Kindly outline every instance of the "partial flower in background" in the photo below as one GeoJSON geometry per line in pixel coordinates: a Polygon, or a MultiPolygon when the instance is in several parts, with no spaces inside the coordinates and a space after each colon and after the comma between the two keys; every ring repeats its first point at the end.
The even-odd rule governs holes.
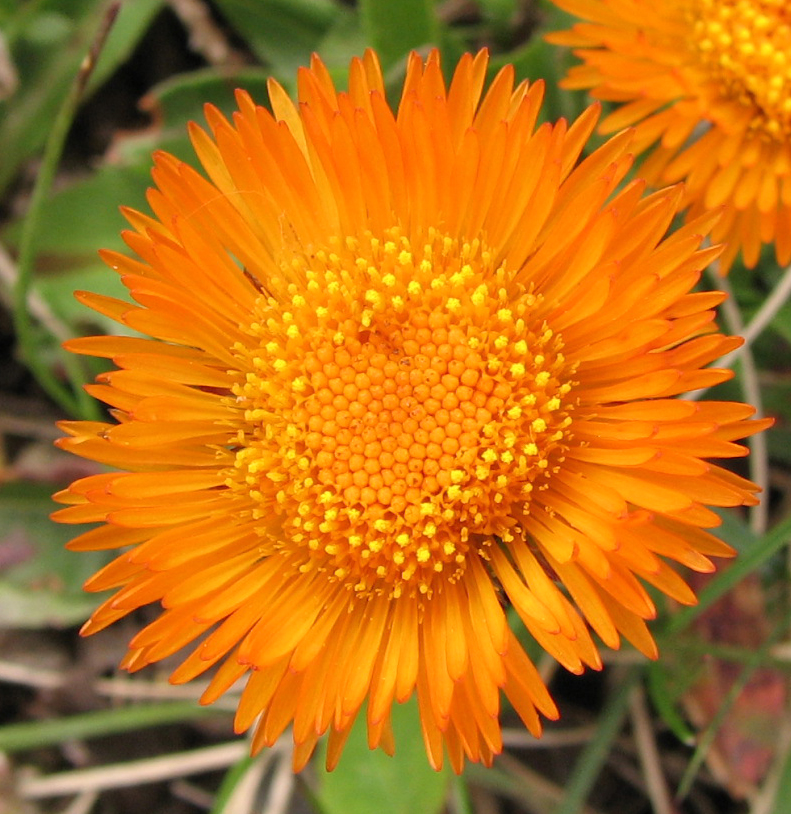
{"type": "Polygon", "coordinates": [[[73,550],[125,549],[86,587],[119,590],[98,609],[83,631],[93,634],[144,604],[160,602],[165,611],[133,639],[122,666],[137,670],[199,640],[170,680],[183,683],[219,663],[202,700],[209,704],[246,675],[236,720],[240,732],[257,722],[252,748],[270,745],[293,723],[295,769],[301,768],[329,728],[328,764],[334,766],[355,718],[365,703],[369,743],[391,751],[390,707],[416,693],[429,761],[441,767],[444,747],[456,772],[467,758],[488,763],[502,747],[499,721],[501,689],[533,734],[558,711],[506,618],[503,603],[511,603],[538,643],[574,673],[602,664],[588,625],[612,648],[624,637],[651,658],[657,650],[645,623],[657,612],[643,581],[685,604],[695,597],[667,559],[704,572],[733,550],[704,530],[720,523],[708,506],[754,505],[756,486],[704,459],[746,454],[734,441],[765,427],[744,404],[674,400],[675,395],[725,381],[731,373],[703,367],[740,344],[716,332],[713,309],[724,295],[691,291],[718,248],[698,248],[717,216],[705,215],[664,239],[683,194],[673,187],[646,197],[640,180],[620,186],[631,164],[630,133],[622,133],[577,164],[599,114],[595,105],[573,123],[537,124],[543,85],[514,84],[513,68],[503,68],[483,97],[487,53],[462,58],[446,91],[436,52],[425,61],[412,54],[397,115],[386,104],[378,59],[371,51],[351,63],[348,92],[337,93],[320,59],[299,73],[298,106],[273,81],[269,89],[274,115],[240,92],[233,122],[207,107],[210,134],[194,125],[193,143],[210,181],[171,155],[156,154],[150,217],[130,210],[127,243],[140,259],[105,253],[135,302],[82,293],[86,304],[153,339],[107,336],[70,341],[71,351],[113,359],[118,369],[101,376],[90,392],[111,406],[114,423],[64,422],[64,449],[124,470],[83,478],[58,495],[62,523],[103,523],[70,543],[73,550]]]}
{"type": "Polygon", "coordinates": [[[638,153],[649,151],[639,170],[652,184],[685,181],[684,208],[689,207],[689,218],[724,205],[724,216],[712,230],[712,240],[728,242],[719,264],[725,274],[740,250],[746,267],[757,264],[762,243],[774,243],[778,262],[784,266],[791,262],[791,7],[786,0],[673,0],[656,4],[642,0],[553,0],[556,5],[585,20],[568,31],[547,35],[551,42],[571,46],[584,64],[571,68],[563,87],[590,90],[595,97],[619,105],[602,122],[602,132],[611,133],[628,126],[636,126],[635,148],[638,153]]]}

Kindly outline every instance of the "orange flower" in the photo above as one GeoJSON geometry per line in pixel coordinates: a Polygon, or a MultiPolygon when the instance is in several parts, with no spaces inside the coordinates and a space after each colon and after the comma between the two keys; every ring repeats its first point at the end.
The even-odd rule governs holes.
{"type": "Polygon", "coordinates": [[[83,628],[92,634],[146,603],[161,602],[164,613],[135,636],[122,666],[134,671],[201,639],[170,680],[184,683],[220,662],[202,701],[208,704],[247,675],[235,722],[239,732],[257,722],[252,749],[272,744],[292,722],[297,770],[306,763],[320,735],[330,729],[328,763],[333,766],[365,700],[369,743],[391,750],[390,707],[417,693],[428,760],[441,767],[444,745],[456,772],[467,757],[489,763],[502,746],[499,721],[501,689],[533,734],[540,734],[539,714],[556,718],[556,707],[508,623],[500,600],[510,601],[533,637],[573,673],[602,664],[587,624],[612,648],[625,637],[651,658],[656,648],[644,622],[656,613],[642,580],[686,604],[695,597],[665,558],[704,572],[733,550],[704,530],[720,521],[706,506],[754,505],[756,486],[703,459],[744,455],[736,440],[764,427],[743,404],[673,400],[673,395],[725,381],[731,373],[702,367],[740,344],[715,332],[713,308],[724,295],[691,291],[717,250],[698,248],[715,217],[706,216],[662,240],[681,198],[676,188],[645,197],[639,181],[614,194],[630,167],[629,134],[621,134],[574,167],[598,117],[594,106],[573,123],[536,126],[543,86],[513,85],[514,69],[505,67],[482,99],[487,54],[463,57],[446,92],[436,52],[425,63],[412,54],[397,116],[387,107],[377,58],[371,51],[351,64],[348,93],[337,93],[321,60],[299,73],[299,106],[271,82],[272,115],[240,91],[233,123],[208,106],[210,135],[193,125],[192,140],[210,181],[170,155],[157,153],[150,217],[132,211],[126,241],[140,260],[106,252],[136,303],[81,293],[89,306],[152,338],[90,337],[67,343],[74,352],[111,358],[119,369],[101,376],[90,392],[111,406],[116,423],[63,422],[68,451],[126,470],[84,478],[59,494],[61,522],[105,524],[73,540],[72,550],[126,549],[86,585],[89,590],[118,589],[83,628]]]}
{"type": "Polygon", "coordinates": [[[725,215],[712,231],[712,239],[729,241],[720,263],[724,274],[741,248],[744,263],[750,268],[758,262],[762,243],[775,242],[776,258],[782,266],[791,262],[791,8],[787,0],[668,0],[659,4],[638,0],[552,0],[558,6],[588,21],[547,37],[552,42],[573,46],[584,64],[571,69],[563,85],[568,88],[590,88],[595,97],[622,105],[602,121],[602,132],[610,133],[635,124],[637,132],[634,144],[636,151],[652,150],[639,172],[651,182],[685,181],[687,187],[682,207],[690,206],[689,218],[726,204],[725,215]]]}

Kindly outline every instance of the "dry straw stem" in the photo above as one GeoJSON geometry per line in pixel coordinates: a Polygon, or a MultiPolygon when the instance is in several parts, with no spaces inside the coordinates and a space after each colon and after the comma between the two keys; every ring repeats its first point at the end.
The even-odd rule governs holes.
{"type": "MultiPolygon", "coordinates": [[[[72,335],[67,326],[55,315],[46,301],[36,291],[28,291],[27,301],[29,313],[42,325],[47,329],[52,336],[60,341],[64,341],[72,335]]],[[[16,265],[4,246],[0,245],[0,289],[4,302],[8,305],[12,305],[12,296],[7,295],[6,292],[13,292],[18,283],[19,275],[16,265]]]]}
{"type": "MultiPolygon", "coordinates": [[[[772,292],[766,299],[749,324],[741,332],[744,342],[743,346],[728,354],[718,361],[717,365],[723,367],[731,367],[737,359],[746,353],[754,342],[769,325],[779,311],[786,303],[791,295],[791,265],[784,272],[780,280],[772,292]]],[[[721,285],[725,280],[719,280],[721,285]]]]}
{"type": "MultiPolygon", "coordinates": [[[[226,774],[226,779],[215,797],[214,806],[211,810],[211,814],[244,814],[255,811],[255,809],[263,779],[273,759],[277,753],[267,749],[254,762],[247,759],[239,763],[226,774]],[[243,768],[230,793],[225,800],[221,799],[223,795],[223,789],[229,775],[238,771],[239,767],[243,768]]],[[[284,761],[288,767],[288,760],[280,757],[280,766],[284,761]]]]}
{"type": "Polygon", "coordinates": [[[588,743],[596,731],[596,727],[592,725],[584,725],[577,727],[571,727],[562,729],[550,728],[544,731],[541,738],[537,739],[524,730],[511,728],[505,728],[502,733],[504,746],[513,748],[544,749],[563,748],[588,743]]]}
{"type": "Polygon", "coordinates": [[[51,441],[58,437],[59,433],[50,420],[29,418],[5,412],[0,412],[0,436],[13,435],[46,441],[51,441]]]}
{"type": "MultiPolygon", "coordinates": [[[[209,683],[197,681],[187,686],[172,685],[162,681],[127,678],[120,676],[115,678],[98,679],[92,683],[92,689],[96,694],[111,698],[143,701],[160,700],[197,700],[209,683]]],[[[8,683],[48,690],[58,689],[68,685],[74,677],[57,670],[50,670],[14,661],[0,659],[0,683],[8,683]]],[[[226,704],[221,698],[216,706],[235,709],[235,702],[229,700],[226,704]]],[[[3,417],[0,415],[0,430],[3,426],[3,417]]],[[[228,695],[233,695],[236,690],[231,688],[228,695]]]]}
{"type": "MultiPolygon", "coordinates": [[[[752,353],[746,342],[739,350],[748,348],[742,355],[742,383],[745,400],[756,408],[756,418],[764,417],[763,402],[757,367],[752,353]]],[[[761,488],[764,495],[769,491],[769,466],[767,442],[765,436],[760,434],[747,440],[751,453],[749,461],[751,479],[761,488]]],[[[729,327],[732,332],[746,337],[748,331],[745,327],[741,311],[738,306],[728,279],[723,277],[720,283],[729,296],[723,305],[723,311],[729,327]]],[[[757,534],[763,534],[768,526],[768,500],[762,500],[750,508],[750,527],[757,534]]],[[[759,332],[752,334],[751,343],[759,334],[759,332]]]]}
{"type": "Polygon", "coordinates": [[[630,695],[629,704],[636,744],[648,795],[651,802],[653,814],[676,814],[663,772],[659,751],[656,741],[642,686],[634,686],[630,695]]]}
{"type": "MultiPolygon", "coordinates": [[[[285,753],[281,755],[275,770],[264,807],[261,814],[286,814],[293,793],[295,782],[295,776],[291,768],[291,745],[287,744],[283,746],[285,753]]],[[[236,809],[228,807],[228,814],[236,814],[236,809]]]]}
{"type": "MultiPolygon", "coordinates": [[[[744,345],[716,361],[712,366],[718,368],[729,368],[740,358],[742,365],[741,383],[745,400],[756,409],[756,418],[760,419],[764,415],[760,384],[751,345],[769,323],[791,293],[791,267],[786,271],[782,280],[747,327],[735,298],[728,278],[720,276],[715,264],[709,267],[709,273],[715,279],[716,285],[728,294],[728,298],[721,304],[721,311],[730,332],[742,336],[744,345]]],[[[751,478],[766,495],[769,486],[769,470],[767,441],[761,433],[747,440],[751,453],[749,461],[751,478]]],[[[768,524],[768,501],[763,500],[750,508],[750,528],[757,534],[764,534],[768,524]]],[[[690,400],[701,400],[709,389],[704,388],[681,397],[690,400]]]]}
{"type": "Polygon", "coordinates": [[[215,23],[207,6],[200,0],[168,0],[168,5],[184,26],[189,35],[189,45],[191,49],[202,56],[210,65],[219,66],[225,66],[242,63],[240,57],[235,53],[222,29],[215,23]]]}
{"type": "Polygon", "coordinates": [[[773,814],[779,810],[780,800],[789,798],[784,795],[783,788],[787,789],[791,772],[791,719],[787,715],[782,723],[777,743],[777,748],[774,763],[762,787],[752,801],[749,814],[773,814]]]}
{"type": "Polygon", "coordinates": [[[38,799],[63,796],[86,792],[134,786],[226,768],[245,757],[249,749],[248,743],[242,739],[226,743],[187,752],[174,753],[164,756],[108,765],[102,767],[58,773],[44,777],[23,778],[19,784],[18,791],[21,797],[27,799],[38,799]]]}
{"type": "Polygon", "coordinates": [[[88,814],[98,800],[98,793],[94,790],[89,790],[81,793],[76,796],[60,814],[88,814]]]}
{"type": "Polygon", "coordinates": [[[64,685],[64,675],[59,671],[43,669],[30,665],[22,664],[14,661],[0,660],[0,682],[16,684],[48,690],[56,689],[64,685]]]}

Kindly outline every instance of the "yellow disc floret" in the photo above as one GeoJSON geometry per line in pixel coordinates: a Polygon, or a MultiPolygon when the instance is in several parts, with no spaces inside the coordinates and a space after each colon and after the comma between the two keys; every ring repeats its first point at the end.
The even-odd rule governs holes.
{"type": "Polygon", "coordinates": [[[520,533],[520,521],[529,511],[529,494],[546,484],[569,442],[571,373],[561,351],[562,339],[537,315],[541,299],[520,286],[477,240],[466,244],[431,231],[417,244],[393,229],[384,235],[332,241],[327,248],[293,256],[259,299],[254,323],[242,327],[250,340],[236,347],[244,374],[233,389],[249,430],[239,434],[234,469],[228,473],[227,485],[252,495],[263,534],[275,523],[281,547],[305,549],[305,569],[319,568],[358,593],[430,594],[436,574],[451,582],[461,576],[470,550],[484,553],[494,536],[508,540],[520,533]]]}
{"type": "Polygon", "coordinates": [[[771,137],[791,135],[791,7],[787,0],[690,0],[690,16],[694,31],[689,41],[695,49],[706,72],[713,78],[723,97],[755,109],[753,127],[771,137]]]}

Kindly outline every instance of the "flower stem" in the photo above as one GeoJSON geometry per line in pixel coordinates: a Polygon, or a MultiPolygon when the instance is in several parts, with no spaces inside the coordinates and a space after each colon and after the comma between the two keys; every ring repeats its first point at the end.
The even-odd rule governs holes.
{"type": "Polygon", "coordinates": [[[720,359],[717,363],[717,367],[730,367],[752,344],[771,322],[780,310],[784,306],[791,296],[791,265],[784,271],[780,280],[772,292],[766,299],[742,333],[745,344],[720,359]]]}
{"type": "MultiPolygon", "coordinates": [[[[741,381],[745,400],[756,408],[755,419],[764,417],[763,403],[757,368],[751,346],[753,341],[759,336],[771,318],[763,307],[764,315],[758,323],[754,319],[746,329],[740,308],[738,308],[730,282],[726,278],[718,281],[729,297],[723,305],[723,312],[730,321],[730,331],[744,336],[744,345],[715,364],[719,366],[725,361],[728,366],[733,363],[728,357],[743,351],[739,358],[741,362],[741,381]]],[[[762,432],[749,438],[747,442],[751,452],[749,463],[751,480],[759,486],[763,495],[767,494],[769,486],[769,469],[767,440],[762,432]]],[[[763,499],[750,509],[750,523],[752,530],[758,534],[764,534],[768,524],[768,499],[763,499]]],[[[789,294],[781,299],[776,297],[780,285],[766,301],[775,300],[775,311],[789,294]]]]}

